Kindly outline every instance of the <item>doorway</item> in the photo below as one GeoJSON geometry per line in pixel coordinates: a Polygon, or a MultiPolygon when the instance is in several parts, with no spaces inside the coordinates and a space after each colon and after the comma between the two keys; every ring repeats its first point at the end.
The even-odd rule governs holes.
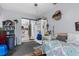
{"type": "Polygon", "coordinates": [[[29,21],[31,20],[25,19],[21,19],[21,25],[22,37],[22,42],[29,42],[29,21]]]}

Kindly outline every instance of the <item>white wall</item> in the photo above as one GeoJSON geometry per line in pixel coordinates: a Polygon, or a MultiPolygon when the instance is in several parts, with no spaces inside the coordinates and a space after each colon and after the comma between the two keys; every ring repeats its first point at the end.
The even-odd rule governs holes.
{"type": "Polygon", "coordinates": [[[2,23],[3,19],[0,15],[0,26],[2,29],[2,23]]]}
{"type": "Polygon", "coordinates": [[[66,4],[61,4],[53,5],[51,9],[51,10],[44,16],[48,18],[48,22],[50,26],[49,30],[50,28],[52,31],[53,27],[54,23],[55,25],[55,33],[63,32],[67,32],[68,34],[68,32],[75,33],[76,32],[75,29],[75,22],[78,21],[79,21],[79,4],[75,4],[69,3],[71,4],[64,3],[66,4]],[[61,10],[62,14],[62,16],[61,20],[57,21],[53,21],[55,20],[53,19],[52,18],[53,13],[57,10],[61,10]]]}
{"type": "Polygon", "coordinates": [[[2,24],[3,18],[1,17],[2,13],[2,9],[3,10],[1,6],[0,8],[0,27],[2,27],[2,24]]]}

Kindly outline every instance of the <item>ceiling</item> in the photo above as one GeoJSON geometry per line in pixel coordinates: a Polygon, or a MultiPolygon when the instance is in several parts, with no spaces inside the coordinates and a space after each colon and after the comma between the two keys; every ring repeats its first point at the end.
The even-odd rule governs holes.
{"type": "Polygon", "coordinates": [[[0,6],[1,7],[6,10],[17,11],[15,12],[20,12],[32,15],[37,16],[44,15],[42,14],[48,13],[48,11],[52,8],[53,4],[51,3],[38,3],[38,6],[36,7],[35,8],[34,3],[1,3],[0,6]]]}

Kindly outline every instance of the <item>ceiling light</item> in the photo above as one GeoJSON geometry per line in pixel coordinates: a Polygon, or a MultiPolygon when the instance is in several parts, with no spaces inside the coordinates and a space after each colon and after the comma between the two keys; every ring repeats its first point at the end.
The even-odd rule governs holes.
{"type": "Polygon", "coordinates": [[[39,5],[36,3],[33,5],[36,7],[39,5]]]}

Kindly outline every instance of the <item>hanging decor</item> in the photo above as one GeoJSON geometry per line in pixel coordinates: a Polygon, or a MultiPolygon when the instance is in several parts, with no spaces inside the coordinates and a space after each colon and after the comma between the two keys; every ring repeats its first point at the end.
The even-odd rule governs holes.
{"type": "Polygon", "coordinates": [[[53,14],[52,18],[55,20],[60,20],[62,15],[61,11],[59,10],[58,10],[53,14]]]}
{"type": "Polygon", "coordinates": [[[9,49],[13,49],[15,45],[15,25],[14,21],[10,20],[5,20],[7,21],[3,21],[3,28],[7,35],[6,34],[7,38],[6,41],[7,39],[7,47],[8,45],[9,49]]]}

